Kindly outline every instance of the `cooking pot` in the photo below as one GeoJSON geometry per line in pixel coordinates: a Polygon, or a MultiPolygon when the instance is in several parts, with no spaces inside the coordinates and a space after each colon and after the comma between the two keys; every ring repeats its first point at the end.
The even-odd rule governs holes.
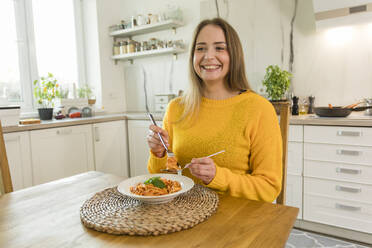
{"type": "Polygon", "coordinates": [[[314,109],[315,114],[321,117],[345,117],[351,114],[352,111],[364,111],[364,110],[372,108],[372,106],[364,106],[362,107],[349,108],[339,107],[331,107],[333,108],[327,107],[315,107],[314,109]]]}

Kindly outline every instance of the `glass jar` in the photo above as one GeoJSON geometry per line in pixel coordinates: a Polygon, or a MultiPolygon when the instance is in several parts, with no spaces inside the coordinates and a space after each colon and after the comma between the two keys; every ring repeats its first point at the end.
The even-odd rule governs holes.
{"type": "Polygon", "coordinates": [[[127,41],[121,41],[120,44],[120,54],[124,54],[128,53],[127,45],[127,41]]]}
{"type": "Polygon", "coordinates": [[[136,42],[135,50],[136,52],[140,52],[141,50],[141,43],[140,42],[136,42]]]}
{"type": "Polygon", "coordinates": [[[120,42],[115,42],[113,48],[113,55],[119,55],[120,53],[120,42]]]}
{"type": "Polygon", "coordinates": [[[149,46],[147,41],[143,41],[141,46],[141,50],[144,51],[145,51],[149,50],[149,46]]]}
{"type": "Polygon", "coordinates": [[[129,40],[128,43],[127,48],[127,52],[130,53],[134,53],[135,51],[135,41],[133,40],[129,40]]]}
{"type": "Polygon", "coordinates": [[[149,41],[149,45],[151,50],[157,49],[157,39],[155,38],[151,38],[149,41]]]}

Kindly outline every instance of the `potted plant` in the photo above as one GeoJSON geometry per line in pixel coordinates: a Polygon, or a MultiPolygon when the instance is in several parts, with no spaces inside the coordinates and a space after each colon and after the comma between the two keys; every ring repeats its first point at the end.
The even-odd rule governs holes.
{"type": "Polygon", "coordinates": [[[56,99],[61,98],[60,87],[57,81],[52,73],[48,73],[47,77],[41,77],[40,80],[36,80],[33,82],[34,88],[34,95],[36,100],[40,107],[38,108],[39,116],[41,120],[51,120],[53,117],[53,112],[54,104],[56,99]]]}
{"type": "Polygon", "coordinates": [[[92,88],[87,84],[84,85],[78,89],[78,97],[81,98],[87,98],[88,100],[88,104],[91,105],[95,104],[96,100],[94,95],[93,92],[92,88]]]}
{"type": "Polygon", "coordinates": [[[290,78],[293,77],[291,73],[285,70],[280,69],[280,67],[276,65],[271,65],[266,68],[266,73],[263,81],[262,82],[265,87],[266,87],[266,91],[270,100],[274,102],[275,101],[284,101],[286,100],[285,95],[286,92],[289,88],[290,84],[290,78]]]}

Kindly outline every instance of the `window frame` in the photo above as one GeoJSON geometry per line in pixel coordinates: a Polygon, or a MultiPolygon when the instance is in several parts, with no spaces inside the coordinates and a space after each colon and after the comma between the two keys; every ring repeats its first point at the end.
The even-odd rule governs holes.
{"type": "MultiPolygon", "coordinates": [[[[18,49],[19,65],[22,102],[20,102],[21,110],[21,117],[28,117],[37,116],[37,107],[34,100],[33,93],[33,79],[39,78],[37,63],[34,29],[33,18],[32,1],[28,0],[13,0],[14,2],[17,36],[18,49]]],[[[82,0],[69,0],[73,1],[75,30],[77,62],[78,78],[78,86],[82,86],[86,81],[86,69],[84,45],[84,27],[83,23],[82,0]]]]}

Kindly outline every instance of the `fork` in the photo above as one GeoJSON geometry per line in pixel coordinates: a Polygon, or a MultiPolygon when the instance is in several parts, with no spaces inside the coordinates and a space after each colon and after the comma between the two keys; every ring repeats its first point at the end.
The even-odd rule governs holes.
{"type": "MultiPolygon", "coordinates": [[[[170,157],[175,157],[175,155],[166,145],[160,133],[157,133],[158,136],[161,142],[167,153],[167,156],[170,157]]],[[[147,112],[149,113],[147,113],[153,125],[157,126],[158,128],[158,126],[155,121],[151,113],[147,112]]],[[[179,163],[177,161],[177,166],[180,167],[179,163]]],[[[168,171],[169,173],[169,170],[165,169],[167,170],[161,170],[164,171],[168,171]]]]}
{"type": "MultiPolygon", "coordinates": [[[[182,171],[187,168],[192,164],[190,163],[189,163],[185,165],[184,168],[177,170],[177,174],[180,175],[182,175],[182,171]]],[[[221,150],[221,151],[214,153],[206,157],[208,158],[212,157],[221,153],[225,152],[225,150],[221,150]]]]}

